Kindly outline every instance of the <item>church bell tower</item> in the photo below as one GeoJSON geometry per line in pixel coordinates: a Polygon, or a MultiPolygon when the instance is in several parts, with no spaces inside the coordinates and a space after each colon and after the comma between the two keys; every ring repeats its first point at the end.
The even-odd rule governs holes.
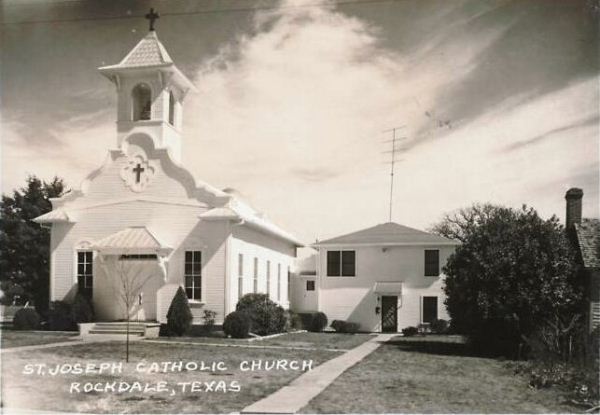
{"type": "Polygon", "coordinates": [[[194,86],[176,66],[157,36],[154,25],[159,16],[152,8],[146,16],[150,23],[149,33],[117,64],[98,68],[101,73],[115,84],[118,96],[117,113],[117,146],[122,149],[128,136],[139,133],[149,136],[153,141],[155,148],[168,149],[173,159],[179,162],[181,158],[181,138],[183,103],[184,99],[189,92],[195,90],[194,86]]]}

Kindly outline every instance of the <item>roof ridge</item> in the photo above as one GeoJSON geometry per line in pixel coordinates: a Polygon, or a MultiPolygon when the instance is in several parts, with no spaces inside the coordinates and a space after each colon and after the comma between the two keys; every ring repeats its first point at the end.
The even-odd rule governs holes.
{"type": "Polygon", "coordinates": [[[317,244],[328,244],[343,243],[347,244],[376,243],[433,243],[437,242],[442,243],[456,242],[448,238],[394,222],[388,222],[362,229],[318,242],[317,244]]]}

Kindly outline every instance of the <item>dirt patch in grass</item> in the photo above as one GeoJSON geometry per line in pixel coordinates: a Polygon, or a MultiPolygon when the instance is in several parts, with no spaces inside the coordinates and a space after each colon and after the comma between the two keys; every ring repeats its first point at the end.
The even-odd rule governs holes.
{"type": "Polygon", "coordinates": [[[79,334],[76,332],[59,332],[21,331],[17,330],[3,329],[0,333],[0,347],[4,349],[23,346],[47,344],[68,341],[79,334]]]}
{"type": "Polygon", "coordinates": [[[131,363],[124,364],[123,373],[44,375],[27,375],[22,372],[27,363],[43,363],[51,367],[57,364],[92,363],[120,363],[124,356],[124,344],[120,342],[93,343],[40,350],[35,353],[17,352],[3,356],[2,374],[3,380],[2,391],[4,408],[22,408],[46,411],[56,410],[73,412],[118,413],[225,413],[239,411],[248,405],[274,392],[301,374],[299,370],[272,370],[240,371],[241,361],[261,360],[266,361],[282,360],[313,361],[313,367],[339,354],[335,352],[215,347],[196,345],[164,344],[137,342],[131,344],[131,363]],[[166,382],[169,387],[167,391],[131,392],[108,392],[68,393],[72,382],[87,383],[127,382],[131,384],[135,382],[155,384],[160,381],[166,382]],[[213,371],[186,370],[164,373],[141,373],[136,370],[136,365],[143,361],[146,369],[151,362],[180,362],[224,362],[227,368],[223,371],[213,371]],[[178,383],[198,381],[202,390],[192,391],[188,388],[184,393],[178,383]],[[227,390],[207,391],[203,382],[223,383],[227,390]],[[231,381],[237,381],[241,388],[239,392],[231,391],[231,381]]]}
{"type": "Polygon", "coordinates": [[[428,336],[419,338],[396,338],[391,343],[385,344],[343,374],[303,409],[303,413],[528,413],[573,412],[575,408],[565,405],[553,392],[529,389],[525,379],[513,375],[502,361],[470,356],[462,341],[450,338],[428,336]],[[347,399],[350,395],[360,399],[347,399]]]}

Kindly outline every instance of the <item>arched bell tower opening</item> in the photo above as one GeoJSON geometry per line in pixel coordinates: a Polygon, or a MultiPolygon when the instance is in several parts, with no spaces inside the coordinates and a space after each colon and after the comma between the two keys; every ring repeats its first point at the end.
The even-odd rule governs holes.
{"type": "Polygon", "coordinates": [[[152,111],[152,91],[149,85],[145,83],[139,83],[133,88],[131,96],[132,100],[132,121],[146,120],[150,120],[152,111]]]}
{"type": "Polygon", "coordinates": [[[124,149],[125,140],[129,135],[139,133],[145,134],[153,140],[155,149],[167,149],[175,161],[180,161],[181,153],[181,135],[183,103],[188,92],[195,90],[194,86],[175,65],[154,30],[154,18],[151,22],[150,31],[123,59],[120,63],[99,68],[100,72],[115,84],[118,96],[117,111],[117,147],[124,149]]]}

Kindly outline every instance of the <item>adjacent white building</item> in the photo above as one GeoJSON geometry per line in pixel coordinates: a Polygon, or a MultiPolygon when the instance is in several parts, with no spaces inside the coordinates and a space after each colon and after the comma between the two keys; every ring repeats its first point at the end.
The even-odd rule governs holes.
{"type": "Polygon", "coordinates": [[[394,223],[387,223],[316,243],[312,246],[318,251],[313,265],[306,261],[292,287],[292,309],[304,311],[323,311],[330,321],[341,320],[359,323],[362,331],[387,332],[396,332],[407,326],[416,326],[436,320],[449,318],[444,303],[445,297],[442,289],[444,277],[441,269],[458,243],[446,238],[394,223]]]}
{"type": "Polygon", "coordinates": [[[118,96],[116,146],[109,150],[104,165],[86,177],[80,188],[52,201],[53,211],[37,218],[36,222],[51,225],[51,265],[50,300],[70,300],[78,291],[92,299],[98,321],[120,320],[126,316],[123,301],[123,276],[127,275],[129,286],[135,297],[130,314],[140,320],[165,322],[167,310],[178,287],[184,287],[191,305],[195,323],[202,323],[201,318],[204,308],[217,312],[217,324],[221,323],[225,315],[234,310],[239,297],[248,292],[269,293],[271,299],[288,309],[288,280],[300,242],[229,192],[219,190],[205,183],[199,182],[180,164],[182,145],[181,133],[184,99],[194,88],[191,82],[178,70],[154,31],[150,31],[118,64],[98,68],[114,85],[118,96]]]}

